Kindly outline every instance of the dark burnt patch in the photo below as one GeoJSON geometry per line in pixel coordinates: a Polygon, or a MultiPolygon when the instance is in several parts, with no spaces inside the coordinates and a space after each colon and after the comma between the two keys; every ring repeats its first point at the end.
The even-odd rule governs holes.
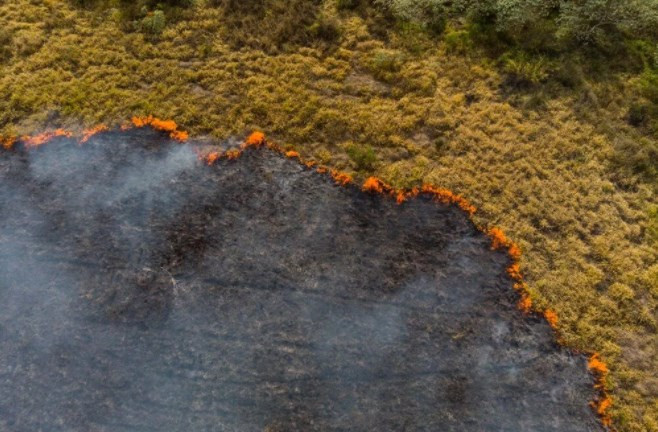
{"type": "Polygon", "coordinates": [[[39,148],[0,152],[0,285],[0,430],[33,431],[225,430],[230,431],[294,430],[597,431],[602,429],[587,403],[595,395],[584,359],[558,346],[545,320],[526,317],[516,309],[517,296],[505,271],[508,255],[491,250],[489,239],[476,229],[460,209],[435,203],[423,195],[399,205],[389,198],[361,192],[357,186],[337,187],[334,181],[272,151],[249,149],[238,159],[207,166],[199,162],[192,148],[149,130],[101,133],[83,145],[63,137],[39,148]]]}

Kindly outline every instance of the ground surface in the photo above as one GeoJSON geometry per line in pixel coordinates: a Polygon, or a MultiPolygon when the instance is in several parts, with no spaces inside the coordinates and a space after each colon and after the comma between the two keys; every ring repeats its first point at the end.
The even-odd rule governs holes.
{"type": "MultiPolygon", "coordinates": [[[[611,370],[608,381],[613,396],[615,424],[621,430],[658,432],[658,201],[655,184],[618,166],[618,159],[640,155],[642,138],[624,120],[630,97],[623,85],[599,79],[599,74],[581,77],[586,85],[548,98],[510,94],[504,79],[480,53],[449,52],[447,44],[414,35],[381,35],[368,19],[354,13],[337,13],[331,1],[322,2],[324,15],[338,18],[341,36],[334,44],[268,48],[269,31],[252,31],[259,18],[246,16],[242,31],[257,41],[237,49],[234,36],[240,17],[214,7],[193,8],[156,38],[124,30],[111,12],[101,14],[73,7],[71,2],[14,0],[0,4],[0,24],[4,58],[0,62],[0,135],[34,133],[55,127],[80,128],[102,122],[121,122],[133,115],[151,114],[176,120],[195,137],[211,136],[222,139],[261,129],[280,144],[335,167],[364,176],[375,174],[398,187],[434,183],[464,195],[479,208],[477,223],[500,226],[523,250],[522,267],[536,305],[557,310],[561,336],[570,347],[599,351],[611,370]],[[346,152],[351,147],[374,147],[375,163],[358,165],[346,152]]],[[[283,8],[293,24],[300,14],[283,8]]],[[[282,21],[275,14],[269,22],[282,21]]]]}
{"type": "Polygon", "coordinates": [[[505,271],[509,257],[490,248],[490,239],[474,228],[461,210],[432,202],[423,196],[398,206],[394,200],[335,185],[333,180],[269,150],[248,150],[240,159],[202,166],[190,146],[170,142],[161,133],[141,130],[99,135],[81,147],[73,140],[59,139],[31,151],[3,152],[0,156],[0,198],[10,205],[0,208],[0,430],[16,431],[294,430],[602,431],[588,403],[595,391],[584,358],[554,344],[554,334],[543,319],[524,316],[515,306],[517,296],[505,271]]]}

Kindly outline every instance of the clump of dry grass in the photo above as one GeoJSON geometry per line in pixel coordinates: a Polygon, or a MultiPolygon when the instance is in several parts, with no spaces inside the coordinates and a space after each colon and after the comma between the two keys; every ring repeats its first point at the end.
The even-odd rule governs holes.
{"type": "Polygon", "coordinates": [[[658,257],[655,186],[648,177],[617,169],[621,140],[640,141],[636,131],[624,123],[626,85],[590,82],[585,97],[581,88],[543,102],[541,110],[511,104],[498,92],[505,79],[485,61],[468,58],[444,43],[429,43],[420,35],[390,34],[386,41],[369,20],[350,12],[337,12],[332,1],[316,5],[323,18],[334,22],[340,37],[332,42],[303,37],[296,44],[264,46],[264,34],[239,46],[228,35],[225,9],[198,4],[154,38],[124,30],[111,16],[79,10],[60,0],[37,2],[18,0],[0,5],[0,26],[11,37],[0,58],[0,135],[7,137],[61,128],[77,129],[151,114],[174,119],[193,135],[225,138],[260,129],[289,149],[363,179],[374,174],[395,188],[438,184],[466,197],[479,209],[473,218],[482,226],[500,225],[524,252],[521,264],[529,298],[541,310],[553,310],[559,317],[560,338],[569,346],[586,351],[597,351],[610,368],[604,379],[614,403],[609,410],[619,431],[658,431],[658,257]],[[597,94],[599,109],[582,114],[582,99],[592,100],[597,94]]]}

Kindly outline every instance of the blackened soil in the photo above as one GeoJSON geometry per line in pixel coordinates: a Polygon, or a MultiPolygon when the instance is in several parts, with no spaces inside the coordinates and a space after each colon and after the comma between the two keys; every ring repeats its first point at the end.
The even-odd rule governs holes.
{"type": "Polygon", "coordinates": [[[490,249],[490,241],[473,227],[461,211],[421,198],[397,206],[393,200],[334,185],[332,180],[268,150],[248,150],[238,161],[223,161],[212,167],[199,164],[191,147],[170,142],[157,132],[142,130],[101,134],[82,146],[64,138],[30,151],[0,152],[0,431],[561,431],[601,431],[588,403],[594,395],[584,359],[557,346],[550,328],[542,319],[524,317],[515,307],[517,297],[505,273],[508,257],[490,249]]]}

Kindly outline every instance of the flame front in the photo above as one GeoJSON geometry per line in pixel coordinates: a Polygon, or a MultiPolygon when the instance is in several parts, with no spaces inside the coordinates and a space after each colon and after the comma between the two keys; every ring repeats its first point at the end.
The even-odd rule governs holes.
{"type": "Polygon", "coordinates": [[[82,138],[80,139],[80,143],[86,143],[90,138],[99,133],[104,132],[109,130],[109,128],[105,125],[103,123],[92,128],[84,130],[82,138]]]}
{"type": "MultiPolygon", "coordinates": [[[[189,134],[187,132],[179,130],[177,123],[172,120],[163,120],[150,115],[145,117],[132,117],[131,122],[134,127],[140,128],[148,126],[161,131],[168,132],[171,138],[178,141],[183,142],[189,138],[189,134]]],[[[125,128],[130,128],[128,124],[125,128]]]]}
{"type": "Polygon", "coordinates": [[[29,147],[35,148],[47,143],[54,138],[59,137],[65,137],[69,138],[73,136],[72,132],[61,129],[57,129],[50,132],[46,132],[35,136],[29,137],[23,137],[23,140],[26,147],[31,148],[29,147]]]}
{"type": "Polygon", "coordinates": [[[600,355],[597,353],[593,353],[588,362],[588,367],[597,377],[597,382],[595,386],[600,392],[599,399],[591,403],[592,406],[600,417],[603,424],[607,427],[611,427],[612,423],[612,418],[609,411],[613,403],[612,399],[607,392],[606,378],[609,372],[607,365],[600,359],[600,355]]]}

